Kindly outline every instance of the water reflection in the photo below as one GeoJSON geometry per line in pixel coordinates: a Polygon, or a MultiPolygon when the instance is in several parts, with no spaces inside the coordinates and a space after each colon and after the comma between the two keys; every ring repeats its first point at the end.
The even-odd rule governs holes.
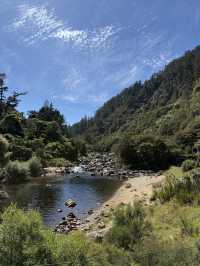
{"type": "Polygon", "coordinates": [[[19,207],[26,208],[38,208],[46,225],[54,225],[65,215],[70,211],[65,207],[64,203],[67,199],[71,198],[77,201],[78,203],[77,207],[75,208],[75,212],[80,218],[84,218],[87,214],[88,210],[95,208],[102,204],[106,200],[116,191],[120,184],[120,182],[115,179],[111,179],[99,177],[90,177],[86,174],[81,174],[81,177],[73,177],[69,175],[60,177],[56,177],[48,179],[38,179],[32,182],[24,184],[18,185],[6,186],[5,189],[9,194],[11,198],[9,202],[16,202],[19,207]],[[63,213],[58,213],[56,209],[63,209],[63,213]]]}

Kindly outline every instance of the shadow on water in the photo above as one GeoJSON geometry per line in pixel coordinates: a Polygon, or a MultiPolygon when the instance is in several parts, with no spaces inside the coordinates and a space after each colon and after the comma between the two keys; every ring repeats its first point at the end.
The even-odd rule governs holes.
{"type": "Polygon", "coordinates": [[[71,211],[65,207],[64,203],[67,199],[71,198],[77,201],[78,205],[73,211],[81,219],[87,216],[88,210],[96,208],[112,196],[115,191],[119,188],[120,182],[114,178],[92,177],[82,173],[80,177],[73,177],[69,175],[60,177],[37,179],[29,183],[5,186],[5,190],[10,194],[10,201],[1,207],[4,207],[11,202],[17,203],[18,207],[25,208],[35,208],[39,210],[46,225],[54,226],[61,218],[71,211]],[[57,212],[57,209],[63,209],[62,213],[57,212]]]}

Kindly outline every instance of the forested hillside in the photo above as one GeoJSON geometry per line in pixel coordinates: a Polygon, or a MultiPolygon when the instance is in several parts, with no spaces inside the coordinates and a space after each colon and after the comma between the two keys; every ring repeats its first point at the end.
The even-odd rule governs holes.
{"type": "Polygon", "coordinates": [[[98,149],[110,150],[114,144],[118,143],[122,140],[127,139],[127,135],[132,138],[139,135],[146,136],[157,137],[169,143],[179,149],[182,149],[182,153],[191,154],[193,148],[198,142],[200,131],[200,45],[193,50],[185,53],[183,57],[173,61],[165,67],[165,69],[154,75],[148,80],[143,83],[139,81],[132,86],[124,90],[118,95],[114,97],[103,105],[96,113],[94,117],[89,119],[85,118],[78,123],[72,126],[71,130],[74,135],[78,135],[82,137],[98,149]]]}

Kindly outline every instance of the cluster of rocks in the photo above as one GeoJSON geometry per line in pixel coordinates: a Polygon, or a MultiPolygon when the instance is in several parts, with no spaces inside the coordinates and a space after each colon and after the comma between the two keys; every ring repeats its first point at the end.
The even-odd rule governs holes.
{"type": "Polygon", "coordinates": [[[69,174],[71,172],[71,168],[74,166],[73,163],[69,163],[71,164],[68,164],[64,167],[51,167],[43,168],[43,171],[42,176],[51,176],[58,175],[69,174]]]}
{"type": "Polygon", "coordinates": [[[77,230],[78,230],[80,226],[80,222],[74,214],[75,213],[71,212],[65,217],[63,217],[61,222],[56,226],[54,231],[58,233],[66,233],[66,234],[72,231],[77,230]]]}
{"type": "MultiPolygon", "coordinates": [[[[55,227],[54,231],[58,233],[68,233],[75,230],[78,230],[81,224],[80,222],[73,212],[71,212],[65,217],[63,217],[61,222],[55,227]]],[[[65,201],[65,206],[72,209],[73,208],[77,205],[76,201],[75,201],[71,199],[67,199],[69,200],[65,201]]],[[[61,212],[62,212],[62,209],[59,209],[56,211],[61,212]]]]}
{"type": "Polygon", "coordinates": [[[143,175],[152,174],[152,172],[148,171],[139,171],[141,172],[131,170],[121,166],[118,161],[114,153],[106,153],[102,154],[96,153],[91,153],[86,157],[84,157],[80,158],[79,162],[82,166],[85,172],[90,172],[92,176],[108,176],[119,177],[120,180],[124,180],[130,177],[138,177],[139,175],[143,175]]]}

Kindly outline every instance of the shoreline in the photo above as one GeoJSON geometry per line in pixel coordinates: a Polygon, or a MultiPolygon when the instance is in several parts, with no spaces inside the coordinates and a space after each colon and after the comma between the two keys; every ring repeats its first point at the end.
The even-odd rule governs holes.
{"type": "Polygon", "coordinates": [[[128,178],[127,180],[123,182],[119,188],[111,197],[111,198],[104,202],[102,206],[96,209],[94,209],[92,214],[87,216],[86,220],[81,226],[81,230],[85,231],[88,235],[92,237],[96,237],[99,235],[104,235],[108,230],[111,226],[111,217],[112,213],[115,209],[115,208],[121,204],[125,205],[126,204],[133,204],[135,200],[141,202],[144,206],[148,206],[152,203],[150,201],[154,188],[160,186],[164,181],[166,177],[163,175],[155,175],[148,176],[140,176],[132,178],[128,178]]]}

